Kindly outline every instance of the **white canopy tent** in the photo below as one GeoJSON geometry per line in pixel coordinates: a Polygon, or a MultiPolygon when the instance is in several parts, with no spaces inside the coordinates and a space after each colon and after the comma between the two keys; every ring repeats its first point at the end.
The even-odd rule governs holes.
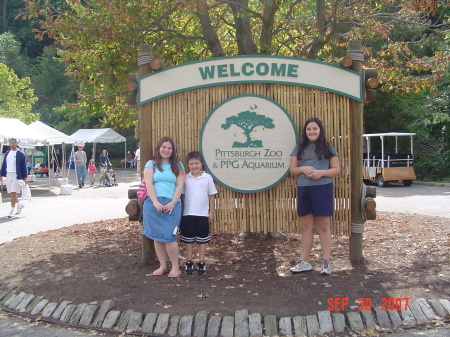
{"type": "MultiPolygon", "coordinates": [[[[8,142],[12,138],[17,139],[21,148],[26,148],[33,147],[37,145],[46,145],[46,139],[45,135],[37,130],[31,128],[27,125],[19,120],[14,118],[0,117],[0,164],[3,163],[3,145],[8,142]]],[[[3,181],[2,186],[3,188],[3,181]]]]}
{"type": "MultiPolygon", "coordinates": [[[[93,148],[92,157],[95,161],[96,143],[117,143],[124,142],[125,144],[124,158],[126,159],[127,149],[126,138],[122,136],[118,133],[110,128],[103,128],[101,129],[81,129],[71,135],[71,137],[75,139],[75,146],[78,144],[93,143],[93,148]]],[[[126,170],[126,164],[125,167],[126,170]]]]}
{"type": "Polygon", "coordinates": [[[40,143],[45,143],[45,135],[38,131],[30,128],[24,123],[17,119],[12,118],[0,117],[0,141],[2,144],[7,142],[10,138],[15,138],[21,143],[33,144],[40,143]]]}
{"type": "MultiPolygon", "coordinates": [[[[47,147],[47,154],[50,161],[50,151],[52,151],[51,155],[54,156],[54,146],[59,145],[72,144],[72,153],[73,151],[73,144],[76,142],[73,138],[51,127],[40,121],[36,121],[27,126],[29,129],[37,131],[45,136],[45,140],[47,147]]],[[[65,172],[65,165],[62,164],[66,162],[66,153],[64,145],[62,148],[62,154],[63,158],[62,163],[58,163],[61,165],[60,169],[62,176],[67,178],[65,172]]],[[[50,180],[50,174],[49,177],[50,180]]]]}
{"type": "Polygon", "coordinates": [[[45,135],[45,142],[50,145],[67,144],[75,144],[75,139],[45,124],[40,121],[36,121],[27,126],[29,128],[35,130],[41,134],[45,135]]]}
{"type": "Polygon", "coordinates": [[[29,126],[17,119],[13,118],[0,117],[0,165],[3,161],[3,145],[9,141],[9,139],[13,138],[17,139],[21,148],[30,147],[34,147],[34,145],[45,143],[45,135],[36,130],[28,128],[29,126]]]}

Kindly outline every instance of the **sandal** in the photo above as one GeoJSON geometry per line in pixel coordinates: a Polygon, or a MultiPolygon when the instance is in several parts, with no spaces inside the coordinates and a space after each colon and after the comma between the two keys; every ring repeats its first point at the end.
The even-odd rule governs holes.
{"type": "Polygon", "coordinates": [[[168,272],[168,270],[159,268],[159,269],[156,270],[151,274],[155,276],[160,276],[168,272]]]}
{"type": "Polygon", "coordinates": [[[181,272],[179,271],[171,271],[168,276],[170,278],[178,278],[181,274],[181,272]]]}

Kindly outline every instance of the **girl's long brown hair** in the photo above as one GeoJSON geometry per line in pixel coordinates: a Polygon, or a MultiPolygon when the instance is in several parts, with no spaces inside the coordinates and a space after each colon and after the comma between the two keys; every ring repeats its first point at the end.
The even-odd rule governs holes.
{"type": "Polygon", "coordinates": [[[298,149],[297,158],[300,160],[302,157],[303,153],[306,148],[310,143],[306,133],[306,129],[309,123],[315,122],[319,126],[320,132],[319,136],[316,142],[316,147],[315,151],[316,155],[320,158],[326,159],[330,159],[332,156],[331,152],[329,148],[329,144],[325,137],[325,133],[323,125],[321,121],[318,118],[314,117],[307,120],[304,125],[301,137],[300,145],[298,149]]]}
{"type": "Polygon", "coordinates": [[[163,171],[162,166],[162,159],[160,153],[160,149],[163,143],[168,142],[172,145],[172,154],[170,158],[169,157],[169,162],[171,166],[172,172],[176,175],[174,176],[178,176],[180,172],[179,162],[176,150],[176,148],[173,141],[170,137],[164,137],[160,139],[155,148],[154,153],[155,166],[162,172],[163,171]]]}

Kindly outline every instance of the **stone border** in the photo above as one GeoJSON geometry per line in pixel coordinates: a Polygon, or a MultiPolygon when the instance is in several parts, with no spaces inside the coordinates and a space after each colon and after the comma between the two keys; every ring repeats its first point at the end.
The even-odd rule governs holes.
{"type": "Polygon", "coordinates": [[[0,309],[31,318],[38,318],[42,321],[80,328],[112,333],[119,333],[123,332],[146,336],[151,335],[209,337],[219,336],[223,337],[278,336],[303,336],[348,331],[361,331],[365,329],[370,329],[378,331],[388,331],[392,329],[402,329],[413,328],[427,323],[432,320],[450,322],[450,303],[449,299],[429,300],[419,298],[410,302],[407,310],[400,310],[384,311],[381,306],[365,311],[334,312],[326,311],[320,311],[313,315],[289,317],[278,317],[274,315],[262,315],[258,313],[249,313],[247,309],[237,310],[234,316],[222,316],[209,315],[207,311],[200,311],[195,315],[171,315],[167,313],[143,313],[130,310],[125,311],[113,310],[114,301],[108,300],[104,301],[101,306],[86,303],[74,304],[70,301],[64,301],[60,303],[51,302],[43,297],[17,290],[17,286],[13,286],[0,293],[0,309]]]}

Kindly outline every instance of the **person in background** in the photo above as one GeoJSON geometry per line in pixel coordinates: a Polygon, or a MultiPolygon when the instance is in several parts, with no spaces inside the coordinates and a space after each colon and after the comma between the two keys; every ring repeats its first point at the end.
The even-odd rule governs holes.
{"type": "Polygon", "coordinates": [[[192,151],[187,156],[186,161],[190,172],[186,175],[185,182],[184,201],[183,214],[180,225],[180,241],[186,244],[186,263],[185,272],[192,275],[194,264],[192,260],[194,243],[197,243],[199,259],[197,266],[197,274],[202,275],[206,273],[205,255],[206,249],[206,244],[211,241],[209,226],[214,220],[214,210],[215,194],[218,193],[211,176],[207,173],[203,171],[203,158],[199,151],[192,151]]]}
{"type": "Polygon", "coordinates": [[[122,168],[126,168],[126,166],[128,162],[130,163],[130,167],[134,167],[133,156],[130,151],[128,151],[126,157],[126,159],[122,159],[121,162],[120,160],[122,168]]]}
{"type": "Polygon", "coordinates": [[[111,167],[112,166],[109,159],[108,154],[109,153],[105,150],[102,150],[102,151],[99,158],[99,164],[100,170],[104,169],[107,170],[108,168],[108,163],[111,167]]]}
{"type": "Polygon", "coordinates": [[[94,186],[96,173],[97,171],[95,164],[95,162],[92,158],[89,162],[88,169],[88,173],[90,177],[90,185],[91,187],[94,186]]]}
{"type": "Polygon", "coordinates": [[[144,170],[144,179],[148,195],[144,200],[143,209],[143,215],[144,235],[154,241],[155,250],[160,264],[159,268],[154,271],[153,275],[159,276],[168,273],[167,256],[168,254],[172,268],[168,276],[172,278],[176,278],[180,276],[178,257],[179,252],[177,240],[178,226],[180,222],[181,214],[181,204],[180,199],[183,188],[185,177],[185,170],[183,164],[178,160],[176,150],[172,139],[168,137],[163,137],[159,141],[155,148],[154,154],[154,160],[149,160],[146,164],[144,170]]]}
{"type": "Polygon", "coordinates": [[[317,118],[310,118],[305,122],[300,142],[291,153],[290,172],[297,177],[297,213],[301,220],[302,229],[301,250],[301,256],[296,265],[289,270],[293,273],[307,272],[312,270],[309,258],[313,243],[314,233],[314,226],[318,228],[323,258],[321,275],[331,275],[331,218],[334,209],[333,188],[333,182],[332,178],[340,174],[340,163],[338,153],[334,147],[326,140],[322,122],[317,118]]]}
{"type": "Polygon", "coordinates": [[[134,163],[137,169],[137,171],[140,175],[140,143],[138,143],[137,150],[135,152],[134,163]]]}
{"type": "Polygon", "coordinates": [[[56,174],[60,172],[60,168],[62,167],[62,154],[60,149],[58,147],[56,150],[55,148],[55,153],[53,157],[53,164],[54,174],[56,174]]]}
{"type": "Polygon", "coordinates": [[[86,168],[87,160],[87,156],[85,152],[84,151],[84,145],[78,145],[78,151],[74,153],[74,157],[75,167],[77,175],[79,189],[84,187],[84,183],[87,172],[87,166],[86,168]]]}
{"type": "Polygon", "coordinates": [[[28,159],[27,162],[27,173],[29,176],[31,172],[32,164],[31,159],[28,159]]]}
{"type": "Polygon", "coordinates": [[[4,176],[6,183],[7,193],[11,196],[10,198],[11,208],[7,218],[12,218],[15,214],[20,214],[24,206],[19,200],[18,195],[22,188],[27,182],[28,173],[25,153],[19,150],[17,139],[11,138],[9,142],[10,149],[5,153],[3,162],[1,167],[0,182],[2,182],[4,176]]]}

